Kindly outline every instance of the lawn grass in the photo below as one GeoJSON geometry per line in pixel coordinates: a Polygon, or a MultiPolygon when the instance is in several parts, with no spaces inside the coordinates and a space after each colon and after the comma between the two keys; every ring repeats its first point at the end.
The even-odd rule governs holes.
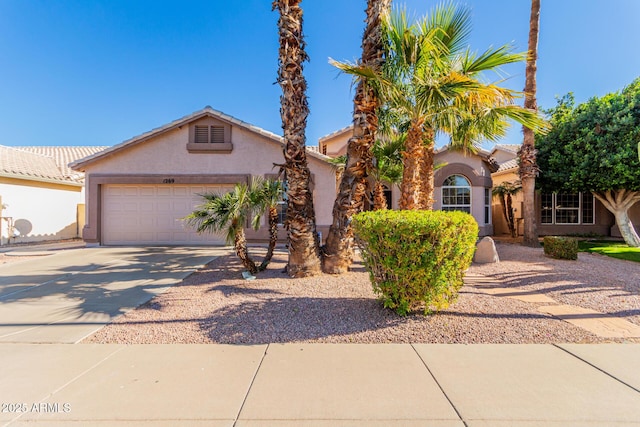
{"type": "Polygon", "coordinates": [[[593,252],[620,259],[632,261],[640,263],[640,248],[629,247],[629,246],[622,242],[601,240],[585,240],[583,241],[579,241],[579,251],[584,252],[593,252]]]}

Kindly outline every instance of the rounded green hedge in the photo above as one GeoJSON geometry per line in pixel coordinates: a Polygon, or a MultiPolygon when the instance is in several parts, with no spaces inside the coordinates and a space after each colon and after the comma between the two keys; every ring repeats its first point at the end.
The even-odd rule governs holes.
{"type": "Polygon", "coordinates": [[[385,307],[395,310],[399,315],[405,315],[411,311],[423,308],[425,314],[444,308],[457,298],[459,288],[462,286],[464,273],[471,263],[478,234],[478,225],[472,216],[462,212],[381,210],[360,213],[352,218],[352,226],[375,292],[379,295],[385,307]]]}

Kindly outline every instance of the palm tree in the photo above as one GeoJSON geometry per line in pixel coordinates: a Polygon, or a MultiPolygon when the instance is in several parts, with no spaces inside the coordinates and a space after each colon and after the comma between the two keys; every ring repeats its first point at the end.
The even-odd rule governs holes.
{"type": "MultiPolygon", "coordinates": [[[[349,139],[347,147],[347,157],[333,209],[333,221],[328,233],[325,246],[323,248],[323,272],[333,274],[339,274],[347,271],[353,258],[353,235],[350,224],[351,217],[363,210],[365,197],[369,192],[367,177],[372,168],[372,149],[378,125],[376,110],[380,104],[375,90],[362,79],[357,85],[354,99],[353,128],[353,136],[349,139]]],[[[366,25],[362,40],[362,64],[376,70],[380,69],[384,58],[382,23],[389,11],[391,0],[367,0],[366,25]]]]}
{"type": "Polygon", "coordinates": [[[266,269],[272,258],[274,250],[276,246],[278,237],[278,212],[277,208],[282,198],[284,189],[281,181],[269,180],[264,180],[252,194],[251,201],[252,205],[257,209],[252,222],[254,229],[260,228],[261,217],[263,213],[267,212],[267,219],[269,230],[269,242],[266,255],[264,259],[258,268],[258,272],[266,269]]]}
{"type": "Polygon", "coordinates": [[[321,262],[318,236],[316,231],[315,214],[313,203],[313,195],[310,187],[311,175],[307,162],[305,144],[306,138],[305,134],[307,117],[309,113],[306,95],[306,81],[303,75],[303,63],[308,60],[302,29],[303,11],[299,5],[301,0],[274,0],[272,6],[279,11],[278,27],[279,31],[279,59],[278,82],[282,89],[281,104],[281,114],[285,145],[284,153],[285,163],[284,167],[287,186],[287,217],[285,225],[288,232],[288,240],[289,256],[287,270],[290,277],[303,277],[321,274],[321,262]]]}
{"type": "Polygon", "coordinates": [[[516,223],[515,225],[512,197],[520,192],[522,188],[519,182],[511,183],[513,182],[505,182],[493,188],[492,193],[494,197],[498,197],[501,205],[502,212],[512,237],[517,237],[516,223]]]}
{"type": "Polygon", "coordinates": [[[376,139],[372,151],[374,162],[374,168],[371,175],[374,181],[373,188],[373,206],[374,210],[385,209],[389,208],[386,198],[384,194],[385,186],[401,184],[403,167],[402,164],[402,150],[406,139],[406,135],[391,129],[391,133],[386,135],[379,134],[379,138],[376,139]]]}
{"type": "Polygon", "coordinates": [[[236,184],[233,191],[222,194],[209,193],[201,195],[206,201],[185,218],[187,224],[196,228],[197,232],[217,232],[224,231],[227,244],[233,245],[237,255],[246,269],[254,275],[259,271],[248,252],[244,228],[252,211],[252,197],[250,188],[246,183],[236,184]]]}
{"type": "MultiPolygon", "coordinates": [[[[535,207],[535,180],[539,171],[536,161],[536,154],[534,133],[525,127],[523,131],[523,144],[518,153],[520,161],[519,173],[522,184],[524,201],[523,206],[524,231],[523,244],[527,246],[539,247],[535,207]]],[[[536,76],[537,66],[540,5],[540,0],[532,0],[529,25],[528,54],[526,65],[525,84],[525,96],[524,107],[532,110],[537,110],[536,93],[537,89],[536,76]]]]}
{"type": "Polygon", "coordinates": [[[237,255],[246,269],[253,275],[266,269],[272,257],[277,241],[277,234],[278,217],[277,206],[282,197],[282,184],[278,181],[264,180],[255,176],[248,185],[244,183],[236,184],[233,191],[221,194],[213,193],[203,194],[204,202],[185,218],[188,225],[195,227],[198,232],[217,232],[224,231],[227,244],[233,245],[237,255]],[[260,226],[261,217],[267,211],[270,237],[266,256],[258,267],[249,255],[244,228],[250,218],[252,226],[256,231],[260,226]]]}
{"type": "Polygon", "coordinates": [[[470,29],[470,17],[468,9],[449,5],[440,5],[428,16],[414,24],[409,24],[405,12],[393,13],[384,26],[388,41],[387,61],[381,71],[367,66],[333,62],[341,70],[365,79],[377,89],[379,95],[387,106],[406,118],[409,124],[403,157],[404,168],[401,188],[400,209],[431,209],[433,204],[433,184],[435,137],[438,132],[448,133],[454,148],[473,150],[476,143],[483,139],[494,139],[505,134],[508,118],[535,129],[544,126],[544,120],[535,113],[513,104],[518,93],[495,84],[483,83],[481,79],[483,72],[494,71],[501,66],[523,60],[526,55],[514,53],[508,45],[476,54],[465,48],[470,29]]]}

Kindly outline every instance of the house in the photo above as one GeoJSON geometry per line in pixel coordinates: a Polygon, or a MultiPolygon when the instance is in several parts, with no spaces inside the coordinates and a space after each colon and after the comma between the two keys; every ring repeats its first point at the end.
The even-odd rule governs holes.
{"type": "MultiPolygon", "coordinates": [[[[497,164],[491,157],[490,153],[482,150],[474,154],[466,154],[444,147],[435,151],[434,164],[444,164],[434,173],[434,209],[449,210],[461,210],[470,213],[478,223],[480,236],[493,235],[491,208],[491,190],[493,185],[491,173],[497,171],[497,164]]],[[[334,132],[319,139],[319,151],[333,157],[346,154],[347,143],[353,132],[353,126],[351,125],[334,132]]],[[[400,196],[399,186],[388,186],[387,193],[387,199],[392,208],[397,209],[400,196]]]]}
{"type": "MultiPolygon", "coordinates": [[[[181,220],[203,201],[200,195],[206,192],[223,192],[232,189],[235,184],[249,181],[252,176],[276,178],[283,160],[284,138],[208,107],[70,164],[73,170],[84,172],[86,185],[86,224],[83,231],[83,239],[90,244],[111,245],[224,244],[224,236],[210,233],[199,234],[181,220]]],[[[307,157],[312,176],[312,186],[318,231],[326,233],[332,221],[332,205],[335,198],[335,172],[327,157],[317,152],[307,151],[307,157]]],[[[247,238],[255,241],[269,238],[265,220],[265,224],[256,232],[247,229],[247,238]]]]}
{"type": "MultiPolygon", "coordinates": [[[[552,235],[593,235],[621,237],[620,232],[615,222],[614,215],[610,212],[596,199],[589,192],[575,193],[538,193],[536,195],[537,228],[539,236],[552,235]]],[[[492,174],[494,185],[499,185],[505,182],[515,182],[519,180],[517,154],[520,145],[496,145],[490,154],[499,162],[499,170],[492,174]]],[[[493,207],[493,219],[495,235],[509,234],[500,205],[496,203],[493,207]]],[[[514,215],[519,236],[523,234],[522,205],[523,201],[522,194],[518,194],[513,197],[514,215]]],[[[629,211],[631,221],[635,224],[640,224],[640,204],[636,203],[629,211]]]]}
{"type": "Polygon", "coordinates": [[[100,151],[107,147],[55,147],[51,146],[17,147],[0,146],[0,219],[0,244],[65,239],[79,237],[84,221],[84,175],[68,168],[68,163],[100,151]]]}

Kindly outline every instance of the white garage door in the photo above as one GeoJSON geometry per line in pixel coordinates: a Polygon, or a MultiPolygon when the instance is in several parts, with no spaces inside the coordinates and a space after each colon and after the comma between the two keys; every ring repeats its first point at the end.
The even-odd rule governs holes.
{"type": "Polygon", "coordinates": [[[191,227],[183,223],[182,218],[192,212],[193,208],[201,204],[204,200],[198,194],[209,192],[222,192],[232,189],[232,186],[218,185],[113,185],[103,185],[102,196],[102,244],[109,245],[136,244],[149,245],[160,244],[178,244],[191,245],[224,244],[224,238],[222,234],[205,233],[199,234],[191,227]]]}

